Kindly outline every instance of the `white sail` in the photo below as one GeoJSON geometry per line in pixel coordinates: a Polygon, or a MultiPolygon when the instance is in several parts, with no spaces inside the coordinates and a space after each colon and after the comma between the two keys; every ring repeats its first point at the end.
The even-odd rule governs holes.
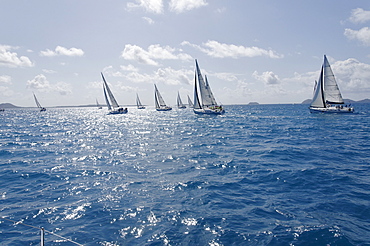
{"type": "Polygon", "coordinates": [[[155,84],[154,87],[155,85],[155,98],[156,108],[164,107],[166,106],[165,102],[157,88],[155,84]]]}
{"type": "Polygon", "coordinates": [[[138,94],[136,94],[137,98],[136,96],[136,102],[138,110],[139,109],[144,109],[145,108],[142,104],[139,98],[138,94]]]}
{"type": "Polygon", "coordinates": [[[207,77],[205,74],[205,83],[207,91],[209,91],[209,94],[212,105],[217,105],[217,103],[210,88],[207,77]]]}
{"type": "Polygon", "coordinates": [[[187,96],[188,104],[190,108],[193,108],[194,105],[189,96],[188,94],[187,96]]]}
{"type": "Polygon", "coordinates": [[[104,85],[103,84],[103,89],[106,102],[108,109],[108,110],[112,110],[112,108],[107,95],[106,90],[104,85]]]}
{"type": "Polygon", "coordinates": [[[201,99],[201,105],[204,106],[216,106],[215,101],[208,83],[205,82],[203,78],[197,62],[196,60],[196,66],[198,82],[201,99]]]}
{"type": "Polygon", "coordinates": [[[323,68],[324,72],[323,73],[324,75],[323,80],[325,100],[326,102],[334,104],[343,104],[344,102],[333,73],[329,63],[325,55],[324,54],[324,59],[323,68]]]}
{"type": "Polygon", "coordinates": [[[178,93],[177,100],[177,104],[178,108],[186,108],[186,107],[183,103],[180,96],[179,91],[178,93]]]}
{"type": "Polygon", "coordinates": [[[110,89],[102,73],[101,73],[103,80],[106,92],[108,94],[112,108],[119,108],[119,106],[110,89]]]}
{"type": "Polygon", "coordinates": [[[311,107],[316,107],[321,108],[325,107],[325,104],[323,92],[323,85],[322,81],[323,75],[323,67],[321,70],[320,77],[318,81],[315,86],[314,94],[313,99],[311,103],[311,107]]]}

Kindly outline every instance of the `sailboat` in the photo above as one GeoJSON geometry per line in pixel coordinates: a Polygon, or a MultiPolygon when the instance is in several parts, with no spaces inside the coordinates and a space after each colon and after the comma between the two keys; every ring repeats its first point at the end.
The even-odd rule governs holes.
{"type": "Polygon", "coordinates": [[[128,112],[127,108],[123,109],[123,108],[119,106],[110,89],[102,73],[101,73],[103,80],[103,89],[106,102],[109,112],[109,114],[124,114],[128,112]]]}
{"type": "Polygon", "coordinates": [[[189,108],[193,108],[194,106],[194,105],[189,96],[188,94],[187,96],[188,104],[189,108]]]}
{"type": "Polygon", "coordinates": [[[205,75],[205,81],[203,78],[197,62],[197,60],[195,60],[196,64],[195,78],[194,95],[194,105],[193,109],[194,113],[199,114],[222,114],[225,112],[222,106],[217,104],[210,87],[208,81],[207,77],[205,75]]]}
{"type": "Polygon", "coordinates": [[[102,105],[101,107],[100,105],[97,99],[96,98],[96,102],[98,109],[102,109],[102,105]]]}
{"type": "Polygon", "coordinates": [[[33,93],[35,101],[35,102],[37,106],[40,110],[40,112],[46,111],[46,108],[41,106],[41,105],[36,97],[34,93],[33,93]]]}
{"type": "Polygon", "coordinates": [[[155,106],[157,111],[167,111],[172,110],[172,107],[167,106],[165,103],[165,102],[157,88],[157,87],[154,83],[155,89],[155,106]]]}
{"type": "Polygon", "coordinates": [[[137,95],[136,100],[137,108],[140,109],[145,109],[145,106],[143,106],[139,98],[138,94],[135,95],[137,95]]]}
{"type": "Polygon", "coordinates": [[[179,109],[183,109],[187,107],[182,103],[182,101],[179,93],[178,91],[177,102],[177,106],[179,109]]]}
{"type": "Polygon", "coordinates": [[[319,79],[316,84],[313,97],[311,104],[309,108],[311,113],[317,112],[332,113],[350,113],[354,112],[354,108],[349,106],[345,105],[340,91],[335,79],[333,72],[327,59],[325,54],[324,57],[324,61],[321,70],[319,79]]]}

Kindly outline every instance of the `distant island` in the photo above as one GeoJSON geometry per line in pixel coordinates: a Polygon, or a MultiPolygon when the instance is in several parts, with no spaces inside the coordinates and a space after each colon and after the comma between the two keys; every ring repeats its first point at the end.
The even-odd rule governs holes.
{"type": "Polygon", "coordinates": [[[14,104],[8,103],[1,103],[0,106],[1,109],[12,108],[21,108],[21,107],[13,105],[14,104]]]}
{"type": "Polygon", "coordinates": [[[249,105],[259,105],[259,103],[257,102],[249,102],[248,106],[249,105]]]}

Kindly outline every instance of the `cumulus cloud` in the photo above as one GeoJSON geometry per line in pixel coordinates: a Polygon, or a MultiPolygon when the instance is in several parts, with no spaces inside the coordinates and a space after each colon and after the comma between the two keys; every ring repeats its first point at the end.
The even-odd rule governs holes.
{"type": "Polygon", "coordinates": [[[163,13],[163,0],[136,0],[136,3],[130,2],[127,3],[127,8],[131,10],[131,9],[142,8],[149,12],[157,14],[159,14],[163,13]]]}
{"type": "Polygon", "coordinates": [[[349,19],[351,22],[356,23],[364,23],[370,20],[370,11],[363,10],[362,8],[357,8],[352,10],[351,15],[349,19]]]}
{"type": "Polygon", "coordinates": [[[70,84],[63,82],[59,82],[55,84],[50,84],[45,75],[41,74],[39,74],[32,79],[27,81],[27,88],[29,88],[33,90],[37,90],[45,92],[55,91],[62,95],[72,94],[72,88],[70,84]]]}
{"type": "Polygon", "coordinates": [[[188,45],[195,48],[212,57],[221,58],[229,57],[233,58],[246,57],[267,56],[271,58],[282,58],[283,56],[279,54],[272,50],[268,50],[257,47],[247,47],[240,45],[228,44],[220,43],[214,40],[210,40],[200,46],[200,45],[191,44],[190,42],[186,41],[182,42],[182,45],[188,45]]]}
{"type": "Polygon", "coordinates": [[[279,84],[280,80],[278,76],[271,71],[269,71],[263,72],[260,76],[256,70],[252,75],[254,78],[258,80],[263,82],[268,85],[272,85],[279,84]]]}
{"type": "Polygon", "coordinates": [[[357,40],[361,42],[363,44],[367,46],[370,46],[370,30],[368,27],[364,27],[359,30],[345,29],[344,35],[348,38],[352,40],[357,40]]]}
{"type": "Polygon", "coordinates": [[[6,45],[0,45],[0,66],[9,67],[33,67],[34,65],[27,56],[22,56],[18,57],[18,54],[14,52],[11,52],[11,50],[16,49],[18,48],[6,45]]]}
{"type": "Polygon", "coordinates": [[[34,76],[36,77],[32,79],[27,81],[27,87],[31,89],[33,89],[45,91],[51,89],[50,84],[49,82],[43,74],[38,74],[40,75],[34,76]]]}
{"type": "Polygon", "coordinates": [[[127,60],[134,60],[140,63],[149,65],[158,66],[158,62],[154,60],[187,60],[192,59],[190,55],[183,53],[177,53],[182,51],[168,46],[162,47],[158,44],[148,46],[148,50],[144,50],[144,49],[136,45],[126,44],[121,56],[127,60]]]}
{"type": "Polygon", "coordinates": [[[48,49],[44,51],[41,51],[40,54],[42,56],[50,57],[55,56],[82,56],[84,55],[84,51],[81,49],[75,48],[71,48],[69,49],[61,46],[57,46],[54,51],[48,49]]]}
{"type": "Polygon", "coordinates": [[[205,6],[209,4],[204,0],[171,0],[169,4],[169,7],[170,11],[178,13],[180,13],[205,6]]]}
{"type": "Polygon", "coordinates": [[[357,60],[358,59],[350,58],[343,61],[336,61],[332,66],[333,71],[335,75],[339,85],[341,89],[343,89],[360,93],[370,92],[370,65],[368,64],[362,63],[357,60]]]}
{"type": "Polygon", "coordinates": [[[11,81],[11,77],[7,75],[1,75],[0,78],[0,83],[7,84],[12,84],[11,81]]]}

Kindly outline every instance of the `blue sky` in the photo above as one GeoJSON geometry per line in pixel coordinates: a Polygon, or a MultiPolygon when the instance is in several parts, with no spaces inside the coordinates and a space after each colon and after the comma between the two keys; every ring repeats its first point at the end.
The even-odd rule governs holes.
{"type": "Polygon", "coordinates": [[[19,106],[34,106],[33,91],[43,106],[74,105],[94,104],[96,98],[102,103],[104,102],[100,72],[103,72],[119,104],[126,105],[135,103],[136,92],[145,105],[154,105],[154,82],[168,105],[175,105],[178,90],[185,102],[187,95],[193,96],[195,60],[197,59],[203,74],[207,75],[216,100],[224,104],[246,104],[250,102],[269,103],[298,103],[312,97],[314,82],[318,77],[324,54],[327,55],[344,98],[358,100],[370,98],[370,8],[368,0],[349,1],[345,0],[305,1],[287,0],[130,0],[90,1],[86,0],[45,1],[3,0],[0,9],[0,102],[9,102],[19,106]]]}

